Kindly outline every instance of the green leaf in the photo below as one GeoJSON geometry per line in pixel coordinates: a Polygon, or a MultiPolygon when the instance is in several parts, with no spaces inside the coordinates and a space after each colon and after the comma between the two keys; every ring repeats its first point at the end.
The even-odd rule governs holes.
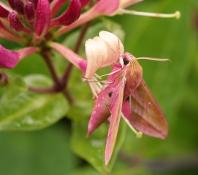
{"type": "Polygon", "coordinates": [[[65,123],[61,122],[45,129],[34,132],[0,132],[0,153],[1,157],[0,162],[0,174],[5,175],[63,175],[70,174],[71,171],[77,169],[78,160],[76,157],[72,152],[70,148],[69,141],[69,132],[66,131],[65,123]]]}
{"type": "Polygon", "coordinates": [[[40,129],[48,126],[54,123],[60,119],[65,115],[68,110],[68,105],[64,97],[60,94],[48,94],[50,95],[42,94],[37,94],[29,91],[27,87],[27,82],[32,85],[36,87],[44,87],[44,84],[49,86],[50,82],[46,77],[36,75],[38,76],[34,76],[26,77],[25,81],[19,77],[14,76],[10,76],[9,83],[8,85],[1,89],[0,108],[0,130],[31,130],[40,129]]]}
{"type": "Polygon", "coordinates": [[[105,166],[104,161],[104,153],[106,138],[107,132],[107,128],[104,124],[99,128],[97,130],[93,135],[88,138],[87,136],[86,138],[87,130],[87,121],[80,121],[82,122],[76,121],[78,122],[73,122],[72,137],[71,142],[71,146],[74,152],[87,161],[95,168],[101,173],[106,173],[111,171],[115,162],[116,158],[121,147],[125,139],[126,132],[126,127],[125,123],[121,122],[121,126],[120,127],[116,145],[111,162],[108,166],[105,166]]]}

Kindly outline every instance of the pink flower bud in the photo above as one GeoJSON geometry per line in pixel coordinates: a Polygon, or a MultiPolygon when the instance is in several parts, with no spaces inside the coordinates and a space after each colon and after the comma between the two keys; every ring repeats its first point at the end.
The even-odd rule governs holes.
{"type": "Polygon", "coordinates": [[[51,10],[52,16],[55,16],[61,8],[66,2],[68,0],[53,0],[51,4],[51,10]]]}
{"type": "Polygon", "coordinates": [[[3,17],[4,18],[8,16],[9,12],[9,11],[0,4],[0,17],[3,17]]]}
{"type": "Polygon", "coordinates": [[[22,0],[9,0],[10,6],[19,13],[22,14],[24,14],[24,4],[22,0]]]}
{"type": "Polygon", "coordinates": [[[34,3],[33,3],[29,1],[29,2],[26,3],[24,10],[26,17],[30,20],[34,18],[35,11],[35,7],[34,3]]]}
{"type": "Polygon", "coordinates": [[[87,5],[89,1],[90,0],[80,0],[81,2],[81,6],[83,7],[87,5]]]}
{"type": "Polygon", "coordinates": [[[14,65],[17,65],[19,61],[19,54],[17,52],[13,51],[11,51],[5,48],[1,45],[0,46],[0,67],[3,68],[12,68],[16,66],[14,65]]]}
{"type": "Polygon", "coordinates": [[[58,17],[53,20],[51,25],[53,26],[60,25],[68,25],[72,23],[78,19],[80,15],[81,9],[81,4],[80,0],[71,0],[70,4],[68,8],[62,15],[58,17]]]}
{"type": "Polygon", "coordinates": [[[4,46],[0,45],[0,67],[3,68],[13,68],[18,64],[21,59],[29,55],[30,55],[36,51],[36,48],[32,47],[30,47],[18,50],[19,51],[12,51],[3,47],[4,46]]]}
{"type": "Polygon", "coordinates": [[[19,18],[16,12],[14,11],[13,11],[9,13],[8,17],[9,23],[10,21],[10,26],[16,30],[17,31],[23,31],[24,29],[24,27],[19,18]]]}
{"type": "Polygon", "coordinates": [[[35,5],[35,9],[37,6],[38,0],[28,0],[31,2],[35,5]]]}
{"type": "Polygon", "coordinates": [[[36,14],[35,25],[35,33],[39,36],[45,34],[45,33],[49,27],[50,23],[51,14],[50,5],[48,0],[38,0],[37,5],[36,12],[35,16],[36,14]]]}

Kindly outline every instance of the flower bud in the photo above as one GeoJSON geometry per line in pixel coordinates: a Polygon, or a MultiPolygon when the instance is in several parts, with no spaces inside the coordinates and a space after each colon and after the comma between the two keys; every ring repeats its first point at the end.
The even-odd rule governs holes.
{"type": "Polygon", "coordinates": [[[26,17],[30,20],[32,20],[34,18],[35,8],[35,7],[33,3],[29,1],[29,2],[26,3],[24,10],[26,17]]]}
{"type": "Polygon", "coordinates": [[[11,68],[15,67],[15,66],[19,61],[19,54],[17,52],[13,51],[11,51],[5,48],[1,45],[0,46],[0,67],[3,68],[11,68]]]}
{"type": "Polygon", "coordinates": [[[22,0],[9,0],[10,6],[19,13],[22,14],[24,14],[24,4],[22,0]]]}
{"type": "Polygon", "coordinates": [[[30,55],[34,53],[35,51],[36,53],[36,48],[34,47],[27,47],[16,51],[12,51],[3,47],[4,46],[0,45],[0,68],[14,68],[20,61],[22,59],[25,57],[30,55]]]}
{"type": "Polygon", "coordinates": [[[53,26],[62,25],[69,25],[78,19],[80,15],[81,11],[81,1],[79,0],[71,0],[69,7],[65,11],[62,15],[58,17],[53,20],[51,25],[53,26]]]}
{"type": "Polygon", "coordinates": [[[88,4],[89,0],[80,0],[81,4],[82,7],[86,6],[88,4]]]}
{"type": "Polygon", "coordinates": [[[33,3],[35,8],[37,7],[38,0],[28,0],[33,3]]]}
{"type": "MultiPolygon", "coordinates": [[[[38,0],[35,14],[35,32],[37,36],[40,36],[45,34],[49,27],[50,23],[51,14],[50,5],[48,0],[38,0]]],[[[35,2],[36,4],[36,1],[35,2]]]]}
{"type": "Polygon", "coordinates": [[[14,11],[13,11],[9,13],[8,17],[9,23],[10,21],[10,26],[16,30],[17,31],[21,31],[25,28],[24,27],[19,18],[18,17],[17,13],[14,11]]]}
{"type": "Polygon", "coordinates": [[[9,12],[9,11],[0,4],[0,17],[3,17],[4,18],[8,16],[9,12]]]}

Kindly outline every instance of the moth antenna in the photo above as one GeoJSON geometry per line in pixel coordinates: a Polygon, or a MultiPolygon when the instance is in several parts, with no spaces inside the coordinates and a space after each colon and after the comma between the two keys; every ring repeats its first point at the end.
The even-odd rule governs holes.
{"type": "Polygon", "coordinates": [[[140,60],[144,60],[157,61],[161,62],[170,61],[170,59],[166,58],[159,58],[145,57],[139,57],[135,59],[140,60]]]}
{"type": "Polygon", "coordinates": [[[123,14],[127,14],[139,16],[153,17],[158,18],[174,18],[178,19],[182,16],[181,15],[179,11],[177,11],[173,13],[159,13],[145,12],[132,10],[120,9],[119,9],[118,13],[123,14]]]}

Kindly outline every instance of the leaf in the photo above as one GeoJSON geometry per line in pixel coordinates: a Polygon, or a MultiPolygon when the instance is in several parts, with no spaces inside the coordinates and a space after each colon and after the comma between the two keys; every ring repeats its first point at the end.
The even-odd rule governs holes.
{"type": "Polygon", "coordinates": [[[10,76],[10,80],[9,84],[5,87],[1,89],[0,108],[0,130],[31,130],[40,129],[48,126],[56,122],[64,116],[68,110],[68,105],[64,97],[60,94],[51,95],[41,94],[36,94],[28,90],[26,82],[30,83],[37,87],[36,85],[41,86],[50,84],[50,81],[46,77],[42,76],[32,76],[25,78],[25,81],[17,76],[10,76]]]}
{"type": "Polygon", "coordinates": [[[6,175],[59,175],[70,174],[71,171],[77,169],[77,158],[72,152],[69,145],[69,132],[66,132],[64,123],[58,123],[58,124],[36,132],[0,132],[0,153],[1,157],[0,162],[0,168],[1,174],[6,175]]]}
{"type": "Polygon", "coordinates": [[[72,132],[71,145],[72,148],[75,153],[84,159],[88,162],[101,173],[103,173],[110,172],[113,167],[114,164],[119,151],[125,139],[126,132],[126,126],[121,120],[121,124],[115,148],[112,158],[112,160],[108,166],[105,166],[104,161],[105,140],[107,133],[107,129],[104,125],[97,130],[92,136],[88,138],[86,137],[87,131],[87,121],[82,122],[84,121],[78,122],[80,121],[76,122],[73,122],[72,132]]]}

